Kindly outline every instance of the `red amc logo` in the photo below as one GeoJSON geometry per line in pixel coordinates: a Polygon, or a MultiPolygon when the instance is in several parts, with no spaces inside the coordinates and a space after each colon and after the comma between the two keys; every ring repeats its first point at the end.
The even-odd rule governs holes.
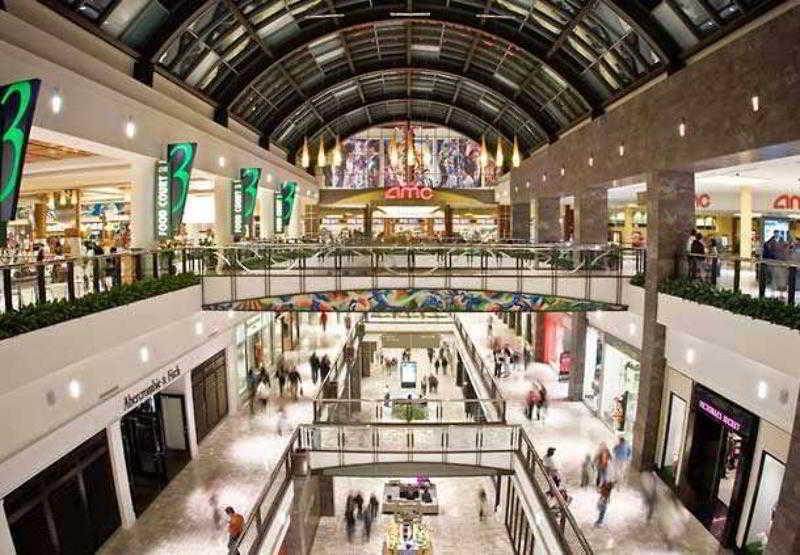
{"type": "Polygon", "coordinates": [[[773,209],[792,210],[800,210],[800,195],[796,195],[782,194],[775,199],[773,203],[773,209]]]}
{"type": "Polygon", "coordinates": [[[695,195],[695,204],[696,208],[708,208],[711,203],[711,198],[709,194],[705,194],[695,195]]]}
{"type": "Polygon", "coordinates": [[[384,200],[431,200],[433,197],[433,190],[429,187],[421,187],[414,185],[410,186],[394,186],[384,189],[384,200]]]}

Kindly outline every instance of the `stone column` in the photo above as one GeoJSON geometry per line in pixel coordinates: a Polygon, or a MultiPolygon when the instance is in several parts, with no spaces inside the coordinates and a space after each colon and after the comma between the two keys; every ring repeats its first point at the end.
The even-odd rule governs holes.
{"type": "Polygon", "coordinates": [[[274,235],[274,209],[275,193],[272,189],[259,188],[258,193],[260,208],[260,224],[259,235],[261,239],[270,240],[274,235]]]}
{"type": "Polygon", "coordinates": [[[48,195],[37,195],[34,202],[34,222],[33,239],[47,239],[47,227],[48,195]]]}
{"type": "MultiPolygon", "coordinates": [[[[185,414],[190,456],[193,460],[199,456],[199,450],[197,438],[196,423],[194,408],[191,369],[183,369],[184,374],[180,379],[186,406],[186,414],[185,414]]],[[[235,338],[232,343],[235,344],[235,338]]]]}
{"type": "Polygon", "coordinates": [[[538,197],[534,199],[535,211],[535,234],[534,241],[537,243],[548,243],[561,241],[562,237],[560,218],[560,199],[557,197],[538,197]]]}
{"type": "Polygon", "coordinates": [[[634,208],[626,207],[624,210],[624,225],[622,235],[622,239],[621,243],[624,245],[628,245],[632,242],[632,238],[634,230],[633,216],[636,209],[634,208]]]}
{"type": "Polygon", "coordinates": [[[572,346],[571,351],[572,357],[572,361],[569,378],[568,391],[568,399],[572,401],[579,401],[583,399],[584,366],[585,350],[586,346],[587,316],[586,312],[576,312],[572,314],[572,326],[571,330],[572,340],[572,346]]]}
{"type": "Polygon", "coordinates": [[[319,475],[319,492],[320,506],[319,510],[320,516],[335,516],[334,476],[319,475]]]}
{"type": "Polygon", "coordinates": [[[800,553],[800,490],[798,486],[800,478],[800,403],[798,403],[794,423],[784,477],[769,538],[769,542],[766,553],[770,555],[784,555],[800,553]]]}
{"type": "Polygon", "coordinates": [[[513,239],[526,243],[530,242],[531,203],[527,200],[524,202],[512,204],[511,211],[511,234],[513,239]]]}
{"type": "Polygon", "coordinates": [[[448,205],[443,205],[444,219],[444,225],[445,229],[444,231],[445,237],[449,238],[453,237],[453,210],[452,206],[448,205]]]}
{"type": "Polygon", "coordinates": [[[633,464],[635,469],[644,470],[652,468],[655,460],[657,440],[665,375],[665,328],[657,321],[658,285],[673,276],[676,257],[685,247],[687,237],[694,227],[694,173],[665,171],[647,173],[647,204],[648,224],[647,257],[643,319],[643,335],[639,392],[633,442],[633,464]]]}
{"type": "Polygon", "coordinates": [[[111,423],[106,430],[114,484],[118,505],[121,522],[121,526],[125,529],[129,529],[133,527],[136,520],[130,488],[121,432],[120,419],[111,423]]]}
{"type": "Polygon", "coordinates": [[[0,499],[0,552],[9,555],[15,555],[16,552],[6,514],[4,506],[4,499],[0,499]]]}
{"type": "Polygon", "coordinates": [[[131,162],[130,166],[131,202],[130,212],[131,248],[149,249],[154,247],[156,243],[154,219],[155,215],[154,194],[156,183],[156,163],[154,159],[143,158],[131,162]]]}
{"type": "Polygon", "coordinates": [[[214,195],[215,217],[214,233],[217,246],[223,246],[230,245],[233,241],[231,230],[231,179],[220,177],[214,177],[214,195]]]}
{"type": "Polygon", "coordinates": [[[533,351],[533,360],[536,362],[547,363],[546,354],[544,350],[545,346],[545,312],[536,312],[532,314],[532,320],[531,324],[534,330],[533,336],[534,340],[533,351]]]}
{"type": "Polygon", "coordinates": [[[368,238],[372,236],[373,206],[369,203],[364,206],[363,213],[363,229],[364,235],[368,238]]]}
{"type": "Polygon", "coordinates": [[[747,186],[740,188],[739,207],[740,214],[738,234],[739,236],[739,249],[738,256],[748,259],[752,257],[752,226],[753,212],[752,207],[753,203],[752,198],[752,187],[747,186]]]}
{"type": "Polygon", "coordinates": [[[574,213],[575,229],[574,241],[579,244],[600,243],[608,243],[608,222],[607,191],[603,188],[587,188],[575,194],[575,209],[574,213]]]}

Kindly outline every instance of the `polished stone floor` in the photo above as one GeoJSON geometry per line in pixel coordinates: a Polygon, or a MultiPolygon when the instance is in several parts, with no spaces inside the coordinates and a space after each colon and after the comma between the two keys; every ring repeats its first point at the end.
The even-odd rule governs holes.
{"type": "MultiPolygon", "coordinates": [[[[437,478],[432,480],[436,486],[441,514],[423,516],[423,522],[430,527],[434,554],[479,553],[483,555],[505,555],[514,553],[504,526],[502,512],[491,514],[484,522],[479,521],[477,504],[478,492],[481,487],[488,493],[492,492],[492,480],[484,477],[464,478],[437,478]]],[[[381,514],[373,526],[369,540],[364,536],[362,523],[358,522],[353,542],[348,544],[344,519],[344,505],[348,492],[361,491],[366,501],[373,492],[380,500],[384,483],[392,478],[353,478],[337,477],[334,482],[335,494],[335,517],[325,517],[321,519],[312,551],[313,555],[381,554],[386,526],[394,516],[381,514]]]]}
{"type": "MultiPolygon", "coordinates": [[[[566,482],[568,492],[572,499],[570,509],[596,553],[723,553],[714,537],[682,506],[676,506],[668,499],[666,486],[661,487],[661,493],[655,514],[650,522],[646,521],[642,497],[637,486],[638,477],[631,476],[628,484],[615,489],[612,493],[604,527],[593,528],[597,515],[597,494],[594,488],[580,488],[580,464],[586,454],[593,454],[601,441],[613,446],[616,435],[603,423],[591,413],[584,403],[566,401],[566,384],[558,383],[555,371],[548,365],[536,363],[501,380],[503,395],[509,401],[508,422],[522,425],[531,436],[541,456],[550,447],[556,447],[555,461],[566,482]],[[524,413],[524,402],[531,385],[536,380],[544,384],[550,395],[549,409],[543,421],[528,421],[524,413]],[[667,541],[668,536],[677,539],[670,548],[667,541]]],[[[475,343],[487,358],[491,359],[485,315],[460,315],[461,320],[475,343]]],[[[496,317],[493,324],[493,336],[511,336],[512,332],[496,317]]]]}
{"type": "Polygon", "coordinates": [[[313,348],[320,354],[328,353],[332,361],[344,345],[344,327],[331,316],[324,336],[317,324],[301,326],[301,349],[291,355],[298,361],[304,385],[304,396],[296,402],[278,398],[275,379],[272,384],[273,394],[267,409],[251,414],[247,405],[225,418],[200,444],[198,457],[190,462],[145,511],[131,530],[118,530],[99,551],[105,555],[172,555],[225,553],[227,541],[222,511],[228,504],[246,516],[255,501],[276,461],[285,448],[289,433],[279,436],[277,432],[277,407],[284,405],[289,429],[312,420],[312,405],[310,400],[316,392],[310,378],[310,370],[306,361],[313,348]]]}

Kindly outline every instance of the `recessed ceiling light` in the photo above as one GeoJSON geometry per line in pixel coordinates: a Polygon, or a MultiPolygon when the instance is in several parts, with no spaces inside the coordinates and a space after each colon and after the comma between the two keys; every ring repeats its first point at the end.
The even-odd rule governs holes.
{"type": "Polygon", "coordinates": [[[684,120],[681,120],[678,127],[678,132],[680,137],[685,137],[686,133],[686,124],[684,120]]]}
{"type": "Polygon", "coordinates": [[[58,89],[54,89],[50,101],[51,110],[53,114],[59,114],[63,107],[63,99],[58,89]]]}
{"type": "Polygon", "coordinates": [[[620,143],[618,148],[619,156],[622,157],[624,156],[625,152],[625,148],[624,143],[620,143]]]}
{"type": "Polygon", "coordinates": [[[139,355],[141,363],[147,363],[150,359],[150,355],[148,347],[144,346],[142,346],[139,351],[139,355]]]}
{"type": "Polygon", "coordinates": [[[73,398],[78,398],[81,394],[82,389],[79,381],[73,379],[69,382],[68,387],[69,395],[73,398]]]}
{"type": "Polygon", "coordinates": [[[761,399],[765,399],[767,398],[768,390],[768,384],[764,381],[759,381],[757,388],[757,393],[759,398],[761,399]]]}
{"type": "Polygon", "coordinates": [[[560,174],[562,177],[565,176],[565,171],[566,173],[565,167],[562,166],[560,170],[560,174]]]}
{"type": "Polygon", "coordinates": [[[224,156],[219,156],[218,160],[218,164],[220,168],[225,167],[226,163],[226,160],[224,156]]]}
{"type": "Polygon", "coordinates": [[[125,128],[125,133],[128,138],[132,139],[135,137],[137,129],[136,125],[132,117],[129,117],[126,123],[125,128]]]}
{"type": "Polygon", "coordinates": [[[751,98],[751,104],[753,112],[758,112],[760,108],[760,99],[758,95],[753,95],[751,98]]]}

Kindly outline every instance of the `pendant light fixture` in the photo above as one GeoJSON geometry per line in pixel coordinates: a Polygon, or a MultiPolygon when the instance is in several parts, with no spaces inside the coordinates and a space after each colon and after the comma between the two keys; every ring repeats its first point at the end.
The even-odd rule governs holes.
{"type": "Polygon", "coordinates": [[[406,162],[407,166],[411,167],[415,166],[416,162],[416,155],[413,141],[412,136],[410,129],[406,137],[406,162]]]}
{"type": "Polygon", "coordinates": [[[58,195],[59,199],[59,203],[58,201],[59,206],[63,207],[67,205],[68,204],[68,200],[66,194],[66,192],[60,192],[58,195]]]}
{"type": "Polygon", "coordinates": [[[332,155],[332,167],[336,168],[342,164],[342,156],[341,143],[338,134],[336,137],[335,144],[332,155]]]}
{"type": "Polygon", "coordinates": [[[78,193],[77,189],[73,189],[71,193],[71,196],[70,201],[73,206],[76,206],[78,203],[78,193]]]}
{"type": "Polygon", "coordinates": [[[56,206],[55,205],[55,197],[54,193],[51,193],[48,197],[47,205],[50,210],[55,210],[56,206]]]}
{"type": "Polygon", "coordinates": [[[485,135],[481,135],[481,143],[479,160],[480,162],[481,168],[485,168],[488,163],[488,153],[485,140],[485,135]]]}
{"type": "Polygon", "coordinates": [[[327,163],[327,160],[325,152],[324,141],[324,137],[320,137],[320,141],[318,153],[317,166],[320,167],[325,167],[327,163]]]}
{"type": "Polygon", "coordinates": [[[514,138],[512,154],[512,164],[514,168],[518,168],[521,163],[521,158],[518,146],[517,136],[515,134],[514,138]]]}
{"type": "Polygon", "coordinates": [[[388,153],[390,165],[393,167],[397,167],[399,161],[398,148],[395,131],[393,129],[392,136],[389,141],[388,148],[388,153]]]}
{"type": "Polygon", "coordinates": [[[310,157],[307,137],[304,137],[303,147],[301,153],[301,166],[307,169],[310,164],[310,157]]]}
{"type": "Polygon", "coordinates": [[[504,154],[502,148],[502,141],[498,136],[497,142],[497,146],[495,159],[496,167],[501,170],[504,164],[504,154]]]}

